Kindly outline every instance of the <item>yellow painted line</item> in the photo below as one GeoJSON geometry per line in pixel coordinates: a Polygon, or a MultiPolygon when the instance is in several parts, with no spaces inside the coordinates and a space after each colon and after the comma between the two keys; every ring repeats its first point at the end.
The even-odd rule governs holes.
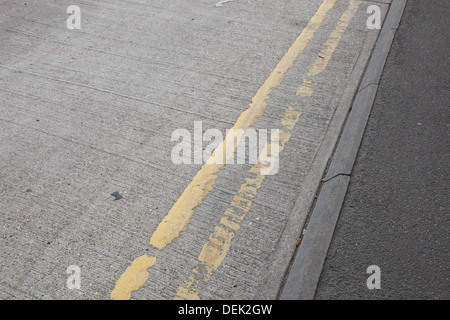
{"type": "Polygon", "coordinates": [[[146,282],[149,278],[149,274],[147,269],[153,266],[156,262],[156,257],[151,257],[144,255],[134,260],[130,267],[129,266],[122,275],[117,282],[114,290],[110,293],[110,298],[114,300],[129,300],[131,297],[131,293],[141,288],[146,282]]]}
{"type": "MultiPolygon", "coordinates": [[[[190,275],[183,285],[177,289],[177,293],[174,299],[198,300],[201,289],[201,285],[210,281],[213,272],[219,268],[226,256],[231,246],[231,242],[234,237],[247,213],[251,210],[252,201],[256,196],[266,176],[259,173],[262,168],[260,161],[258,159],[258,163],[250,169],[250,173],[256,174],[256,178],[246,178],[245,183],[241,185],[240,189],[225,212],[219,223],[215,228],[214,233],[210,235],[209,240],[203,247],[198,257],[200,265],[193,269],[190,275]]],[[[348,8],[341,17],[336,28],[331,34],[326,44],[327,49],[321,51],[312,66],[308,76],[313,77],[323,71],[331,58],[344,33],[353,17],[361,2],[359,1],[350,0],[348,8]],[[327,63],[324,65],[321,57],[327,57],[327,63]]],[[[295,126],[302,112],[292,107],[292,103],[285,111],[284,117],[280,121],[284,129],[279,133],[280,153],[284,150],[285,145],[289,140],[291,135],[291,131],[295,126]]],[[[303,91],[298,95],[306,97],[310,97],[313,92],[312,81],[304,79],[303,85],[308,85],[308,90],[303,91]]],[[[266,147],[271,148],[267,144],[266,147]]]]}
{"type": "MultiPolygon", "coordinates": [[[[219,268],[228,252],[231,246],[231,242],[246,215],[250,210],[252,205],[252,201],[256,196],[266,176],[261,174],[261,170],[264,168],[263,159],[259,157],[257,163],[250,169],[250,173],[256,177],[249,178],[241,185],[239,190],[226,210],[218,225],[215,228],[214,233],[210,235],[209,240],[203,247],[198,257],[202,265],[193,269],[191,274],[184,284],[177,289],[176,299],[199,300],[200,282],[206,283],[210,280],[213,272],[219,268]]],[[[286,144],[289,140],[291,136],[290,132],[295,126],[302,112],[290,106],[285,110],[285,114],[281,121],[284,130],[279,131],[278,139],[272,137],[270,140],[280,144],[278,153],[282,152],[286,144]]],[[[261,153],[263,155],[270,154],[272,149],[278,148],[271,148],[271,143],[267,143],[261,153]]],[[[274,158],[278,154],[271,154],[274,158]]]]}
{"type": "MultiPolygon", "coordinates": [[[[150,240],[150,244],[160,250],[169,244],[185,230],[194,212],[194,210],[212,190],[219,171],[224,168],[226,161],[233,157],[240,140],[235,144],[230,144],[226,145],[227,138],[230,139],[228,136],[221,142],[208,161],[202,167],[159,225],[150,240]],[[214,159],[222,159],[226,159],[220,163],[214,163],[214,159]]],[[[328,12],[338,0],[325,0],[299,36],[269,76],[253,98],[249,108],[240,115],[232,129],[236,132],[239,128],[246,132],[263,113],[267,106],[267,100],[273,89],[279,86],[284,78],[287,71],[293,67],[294,63],[310,42],[312,40],[324,21],[328,12]]]]}
{"type": "Polygon", "coordinates": [[[314,83],[311,81],[305,79],[304,78],[303,83],[299,88],[297,92],[297,96],[308,97],[310,97],[311,96],[313,92],[313,88],[312,88],[315,83],[314,83]]]}
{"type": "MultiPolygon", "coordinates": [[[[360,5],[361,1],[350,0],[349,5],[347,9],[342,15],[336,27],[331,34],[329,38],[325,43],[326,47],[325,49],[321,50],[311,68],[308,73],[308,77],[313,77],[323,72],[328,64],[349,25],[360,5]]],[[[308,79],[304,79],[302,84],[299,88],[297,92],[297,96],[310,97],[313,91],[314,82],[308,79]]]]}
{"type": "Polygon", "coordinates": [[[329,38],[325,44],[327,48],[321,50],[315,62],[312,67],[308,73],[308,76],[311,77],[316,76],[324,70],[328,64],[331,58],[349,25],[362,1],[357,1],[351,0],[349,5],[346,11],[342,15],[336,27],[331,34],[329,38]]]}
{"type": "MultiPolygon", "coordinates": [[[[238,142],[231,144],[226,142],[235,139],[228,134],[219,145],[208,160],[197,173],[154,232],[150,240],[150,245],[160,250],[167,246],[185,230],[194,213],[194,209],[202,203],[204,198],[212,191],[219,171],[223,169],[229,159],[233,158],[243,134],[237,136],[238,142]]],[[[288,70],[292,68],[295,62],[311,41],[324,22],[328,13],[334,6],[338,0],[324,0],[316,12],[301,33],[257,92],[247,110],[242,113],[231,130],[246,132],[265,111],[270,92],[281,84],[288,70]]],[[[148,261],[145,255],[134,260],[129,268],[125,271],[117,282],[115,288],[111,294],[111,298],[118,299],[130,299],[132,292],[138,290],[143,284],[141,280],[145,278],[144,284],[148,279],[143,271],[152,266],[156,262],[143,264],[141,260],[148,261]]],[[[230,220],[229,224],[233,225],[234,221],[230,220]]]]}

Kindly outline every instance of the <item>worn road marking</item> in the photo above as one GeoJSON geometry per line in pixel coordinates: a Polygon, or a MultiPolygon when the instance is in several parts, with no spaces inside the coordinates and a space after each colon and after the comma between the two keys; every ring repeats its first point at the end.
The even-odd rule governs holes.
{"type": "MultiPolygon", "coordinates": [[[[237,144],[226,145],[227,138],[231,139],[228,135],[219,145],[211,157],[213,159],[222,155],[216,154],[224,152],[225,161],[221,161],[222,164],[210,163],[213,161],[208,161],[199,171],[166,216],[159,225],[150,240],[150,244],[158,249],[162,249],[178,237],[181,232],[185,230],[193,214],[196,207],[201,204],[203,200],[212,189],[217,177],[216,173],[223,169],[227,161],[233,157],[241,137],[238,137],[237,144]]],[[[313,38],[325,19],[328,12],[338,0],[325,0],[308,24],[269,76],[253,98],[249,108],[240,115],[232,129],[236,132],[241,129],[245,132],[250,129],[255,122],[263,113],[267,106],[267,100],[272,90],[279,86],[284,78],[287,71],[292,68],[295,62],[313,38]]]]}
{"type": "Polygon", "coordinates": [[[217,3],[213,5],[216,7],[222,7],[223,5],[223,4],[234,1],[235,0],[222,0],[217,3]]]}
{"type": "Polygon", "coordinates": [[[145,284],[149,277],[147,269],[153,266],[156,262],[156,257],[151,257],[144,255],[134,260],[130,267],[129,266],[119,279],[116,284],[115,289],[111,293],[110,297],[114,300],[127,300],[131,298],[131,293],[138,290],[145,284]]]}
{"type": "MultiPolygon", "coordinates": [[[[328,39],[325,44],[326,48],[320,51],[314,63],[310,69],[307,76],[311,78],[321,73],[325,69],[334,53],[343,35],[347,29],[349,25],[361,3],[361,1],[351,0],[347,9],[342,15],[336,27],[333,31],[328,39]]],[[[312,81],[307,79],[304,79],[302,84],[299,88],[297,92],[297,96],[307,97],[311,96],[313,91],[312,87],[316,84],[312,81]]]]}
{"type": "MultiPolygon", "coordinates": [[[[165,217],[158,226],[150,240],[150,245],[160,250],[172,242],[181,232],[185,231],[194,213],[194,209],[202,203],[204,198],[212,191],[219,171],[223,169],[228,160],[233,158],[242,136],[237,136],[237,144],[226,145],[226,141],[234,141],[227,135],[219,145],[208,160],[197,173],[165,217]],[[214,163],[214,159],[225,159],[219,163],[214,163]]],[[[334,6],[338,0],[324,0],[307,25],[254,96],[248,109],[241,114],[232,128],[236,134],[240,130],[246,132],[263,113],[267,106],[267,102],[270,93],[282,83],[287,71],[293,67],[295,62],[314,37],[316,33],[321,27],[329,12],[334,6]]],[[[124,273],[116,284],[116,288],[122,283],[127,283],[136,278],[134,271],[138,272],[142,270],[132,268],[124,273]]],[[[133,288],[127,286],[120,290],[114,289],[114,299],[129,299],[133,288]]],[[[139,259],[146,256],[142,256],[133,261],[132,266],[139,259]]]]}
{"type": "MultiPolygon", "coordinates": [[[[185,281],[185,286],[180,286],[177,291],[177,295],[174,299],[180,299],[199,300],[200,282],[208,282],[211,278],[213,271],[217,270],[222,263],[231,246],[231,242],[246,215],[250,210],[252,205],[252,201],[256,196],[266,176],[261,174],[261,170],[264,166],[259,156],[257,163],[250,170],[251,177],[246,179],[233,199],[230,205],[226,210],[218,225],[215,228],[214,234],[210,235],[209,240],[203,247],[198,258],[200,265],[193,270],[187,281],[185,281]]],[[[280,145],[278,153],[282,152],[286,144],[289,140],[291,136],[290,132],[298,121],[302,111],[295,110],[291,105],[285,111],[285,116],[280,120],[284,129],[279,131],[279,135],[278,139],[271,137],[271,142],[275,141],[280,145]]],[[[265,147],[268,150],[263,150],[261,154],[265,155],[267,151],[272,152],[271,144],[267,143],[265,147]]],[[[271,156],[278,156],[278,154],[271,154],[271,156]]]]}
{"type": "Polygon", "coordinates": [[[313,66],[308,73],[308,76],[311,77],[315,76],[320,73],[325,69],[338,45],[341,40],[343,35],[347,29],[351,20],[352,20],[360,4],[360,1],[355,1],[351,0],[349,5],[346,11],[342,15],[336,27],[331,34],[329,38],[325,43],[326,47],[325,49],[321,50],[313,66]]]}
{"type": "MultiPolygon", "coordinates": [[[[198,257],[199,265],[193,269],[191,274],[181,287],[177,289],[176,299],[198,300],[202,284],[209,282],[213,272],[219,268],[228,252],[231,246],[231,242],[241,223],[252,207],[252,202],[266,177],[260,174],[261,166],[259,162],[250,169],[250,173],[257,175],[251,178],[246,178],[246,180],[223,215],[213,234],[209,236],[209,241],[204,245],[198,257]]],[[[307,77],[313,77],[321,73],[326,67],[349,24],[357,10],[361,2],[359,1],[350,0],[348,8],[342,15],[337,26],[330,36],[326,43],[327,48],[321,51],[312,66],[307,77]]],[[[280,145],[279,154],[284,150],[285,145],[289,140],[291,135],[291,131],[295,126],[299,119],[301,112],[294,109],[291,104],[285,111],[285,116],[280,120],[284,131],[280,131],[279,140],[280,145]]],[[[309,97],[313,92],[312,86],[308,86],[308,88],[301,91],[297,95],[305,97],[309,97]]],[[[312,81],[304,79],[303,84],[311,85],[312,81]]]]}

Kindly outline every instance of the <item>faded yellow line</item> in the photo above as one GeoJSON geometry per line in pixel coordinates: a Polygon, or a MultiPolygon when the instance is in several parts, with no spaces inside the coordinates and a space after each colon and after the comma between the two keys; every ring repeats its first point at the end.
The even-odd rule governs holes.
{"type": "Polygon", "coordinates": [[[122,275],[117,282],[114,290],[110,293],[110,298],[114,300],[129,300],[131,297],[131,293],[138,290],[145,284],[149,277],[147,269],[153,266],[156,262],[156,257],[151,257],[144,255],[134,260],[130,267],[129,266],[122,275]]]}
{"type": "MultiPolygon", "coordinates": [[[[246,178],[245,184],[242,184],[238,192],[234,197],[230,205],[226,210],[218,225],[216,226],[213,234],[209,236],[209,241],[203,246],[198,258],[200,263],[197,267],[193,269],[190,275],[183,285],[177,289],[176,299],[198,300],[201,289],[201,285],[210,281],[213,272],[219,268],[226,256],[231,246],[231,242],[245,217],[250,210],[252,205],[252,201],[256,196],[266,176],[260,173],[262,166],[259,160],[258,163],[250,169],[250,173],[257,175],[252,178],[246,178]]],[[[348,8],[342,15],[335,30],[331,34],[326,44],[327,49],[321,51],[318,57],[313,64],[307,77],[313,77],[320,73],[325,69],[335,50],[361,2],[359,1],[350,0],[348,8]],[[327,63],[323,64],[322,57],[326,57],[327,63]]],[[[301,112],[293,108],[291,104],[285,111],[284,117],[280,120],[284,129],[280,131],[278,142],[280,144],[279,153],[283,151],[286,143],[290,140],[291,131],[298,122],[301,112]]],[[[309,97],[313,94],[312,80],[303,79],[303,86],[307,85],[309,86],[296,94],[305,97],[309,97]]],[[[265,146],[270,148],[269,143],[265,146]]]]}
{"type": "MultiPolygon", "coordinates": [[[[193,214],[196,207],[201,204],[203,200],[213,188],[218,172],[224,168],[226,162],[233,157],[240,140],[240,136],[236,144],[226,144],[227,139],[232,138],[227,135],[217,148],[208,161],[198,172],[162,221],[157,228],[150,240],[150,244],[160,250],[169,244],[185,230],[193,214]],[[214,159],[226,159],[220,163],[214,163],[214,159]]],[[[253,98],[249,108],[240,115],[232,129],[236,132],[239,128],[246,132],[263,113],[267,106],[267,100],[273,89],[279,86],[284,78],[287,71],[292,68],[295,62],[313,38],[325,19],[328,12],[338,0],[325,0],[302,32],[253,98]]]]}
{"type": "Polygon", "coordinates": [[[313,82],[305,79],[304,78],[303,83],[299,88],[296,95],[304,97],[309,97],[312,95],[313,91],[312,87],[314,84],[313,82]]]}
{"type": "MultiPolygon", "coordinates": [[[[235,138],[228,135],[219,145],[208,160],[197,173],[154,232],[150,240],[150,245],[160,250],[167,246],[185,230],[194,213],[194,209],[202,203],[204,198],[212,191],[219,171],[223,169],[228,160],[233,158],[243,134],[237,136],[237,143],[230,144],[225,142],[235,138]]],[[[247,110],[240,115],[232,129],[236,132],[249,130],[254,123],[263,113],[267,106],[267,100],[271,92],[282,83],[287,71],[292,68],[295,62],[308,45],[322,25],[328,13],[339,0],[324,0],[314,15],[293,44],[257,92],[247,110]]],[[[141,264],[141,259],[147,259],[142,256],[133,261],[130,268],[125,271],[117,282],[115,288],[111,294],[111,298],[118,299],[130,299],[131,293],[143,285],[141,278],[142,272],[153,265],[156,260],[146,268],[146,264],[141,264]]]]}
{"type": "Polygon", "coordinates": [[[351,0],[349,5],[346,11],[342,15],[339,21],[337,26],[334,30],[325,44],[327,48],[321,50],[316,60],[308,74],[309,77],[312,77],[320,73],[325,69],[338,45],[341,40],[343,35],[347,29],[361,2],[351,0]]]}
{"type": "MultiPolygon", "coordinates": [[[[257,162],[249,171],[254,177],[249,178],[241,185],[239,190],[226,210],[218,225],[215,228],[214,233],[210,235],[209,240],[203,247],[199,255],[198,259],[202,264],[191,271],[192,272],[184,286],[179,286],[175,299],[199,300],[200,282],[206,283],[210,280],[213,272],[219,268],[228,252],[231,246],[231,242],[246,215],[250,210],[252,205],[252,201],[256,196],[266,176],[261,174],[261,170],[265,168],[264,161],[260,156],[257,162]]],[[[281,119],[281,123],[284,129],[279,131],[278,137],[271,137],[271,143],[267,143],[261,153],[265,157],[268,151],[271,157],[278,157],[279,155],[272,152],[276,149],[278,153],[282,152],[291,135],[290,131],[294,128],[302,112],[290,106],[285,111],[285,116],[281,119]],[[271,148],[274,142],[279,144],[279,148],[271,148]]]]}
{"type": "MultiPolygon", "coordinates": [[[[328,64],[349,25],[360,5],[361,1],[350,0],[349,5],[347,9],[342,15],[336,27],[333,31],[328,39],[325,44],[326,48],[320,51],[314,63],[310,69],[308,73],[308,77],[313,77],[323,72],[328,64]]],[[[312,80],[304,79],[302,84],[297,91],[297,95],[304,97],[309,97],[313,92],[312,88],[315,84],[312,80]]]]}

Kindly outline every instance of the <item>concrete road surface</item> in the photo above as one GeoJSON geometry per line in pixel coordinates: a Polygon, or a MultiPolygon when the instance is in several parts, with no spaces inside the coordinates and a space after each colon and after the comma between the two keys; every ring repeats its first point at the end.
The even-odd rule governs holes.
{"type": "Polygon", "coordinates": [[[277,295],[320,182],[379,32],[377,28],[368,28],[367,20],[375,21],[367,7],[377,5],[382,23],[391,1],[319,0],[254,1],[246,0],[222,1],[215,0],[167,1],[80,0],[74,1],[0,0],[0,299],[274,299],[277,295]],[[226,164],[205,162],[222,151],[228,128],[256,134],[257,139],[237,139],[250,142],[242,149],[227,146],[226,164]],[[235,152],[247,150],[243,163],[237,164],[235,152]],[[257,145],[257,160],[250,156],[257,145]],[[266,162],[263,156],[266,150],[270,159],[266,162]]]}

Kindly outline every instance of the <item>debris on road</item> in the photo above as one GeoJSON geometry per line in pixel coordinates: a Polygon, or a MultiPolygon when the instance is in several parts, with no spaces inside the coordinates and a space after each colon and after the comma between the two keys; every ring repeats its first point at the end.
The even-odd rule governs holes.
{"type": "Polygon", "coordinates": [[[115,192],[110,195],[115,197],[114,201],[119,200],[123,198],[121,194],[120,193],[116,191],[117,192],[115,192]]]}

